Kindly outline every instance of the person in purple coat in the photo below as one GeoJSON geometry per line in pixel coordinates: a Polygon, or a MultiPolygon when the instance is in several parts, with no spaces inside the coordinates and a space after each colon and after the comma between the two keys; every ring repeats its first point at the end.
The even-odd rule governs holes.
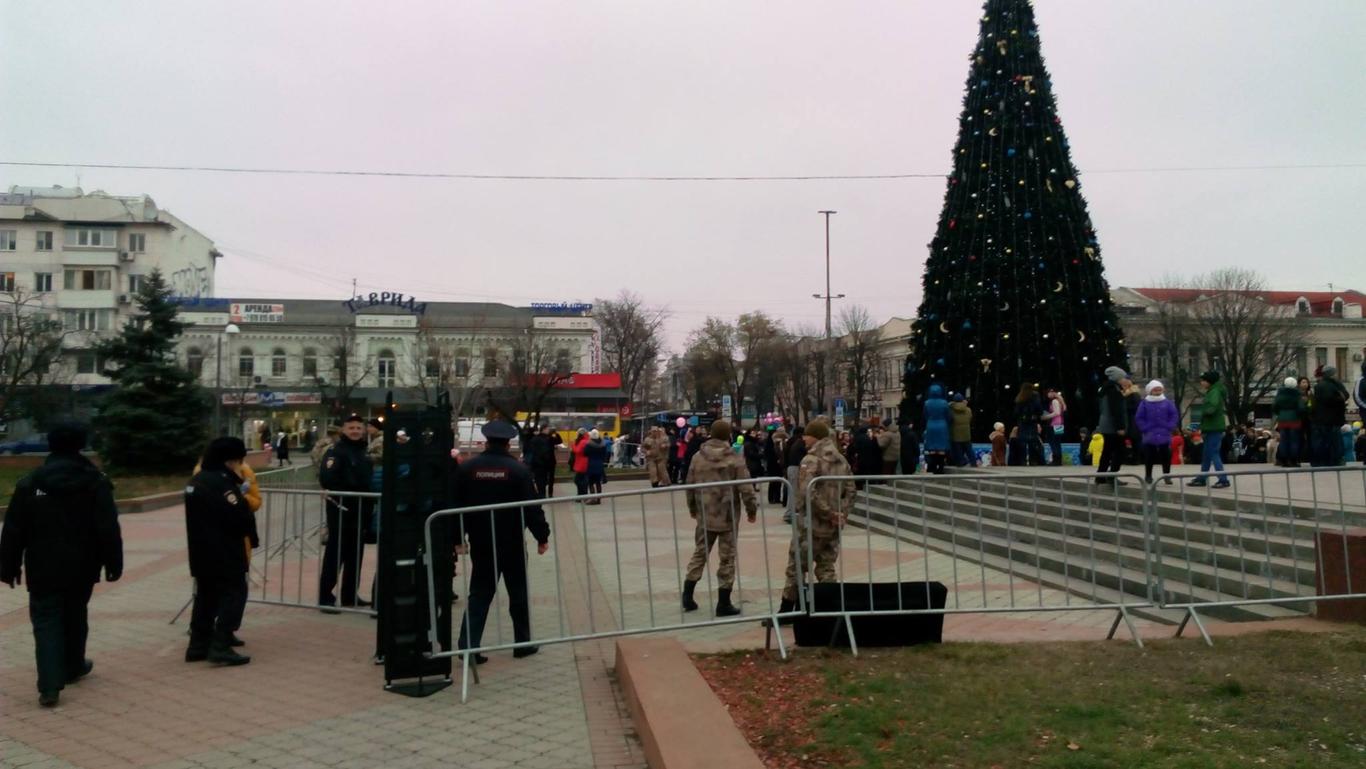
{"type": "MultiPolygon", "coordinates": [[[[1170,445],[1172,432],[1179,425],[1179,412],[1175,404],[1166,398],[1163,383],[1153,379],[1145,388],[1146,396],[1138,407],[1134,421],[1141,434],[1141,446],[1147,481],[1151,483],[1153,478],[1152,473],[1154,465],[1160,463],[1165,475],[1170,475],[1171,465],[1170,445]]],[[[1168,477],[1163,477],[1164,483],[1170,485],[1173,481],[1168,477]]]]}

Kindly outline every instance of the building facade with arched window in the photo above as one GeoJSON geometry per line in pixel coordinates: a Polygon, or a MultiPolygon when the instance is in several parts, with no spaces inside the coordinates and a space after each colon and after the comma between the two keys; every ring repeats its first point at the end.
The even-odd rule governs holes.
{"type": "Polygon", "coordinates": [[[231,424],[242,421],[241,433],[254,434],[258,425],[294,433],[350,410],[369,415],[381,413],[390,392],[399,405],[434,403],[439,392],[446,392],[462,415],[481,415],[488,409],[488,395],[508,391],[519,377],[539,373],[600,373],[599,331],[588,307],[537,309],[492,303],[429,302],[421,314],[402,306],[349,307],[344,301],[301,299],[203,299],[182,308],[181,319],[189,324],[179,343],[179,354],[186,367],[219,398],[231,424]],[[214,360],[221,343],[223,361],[214,360]],[[237,333],[224,333],[230,322],[237,333]]]}

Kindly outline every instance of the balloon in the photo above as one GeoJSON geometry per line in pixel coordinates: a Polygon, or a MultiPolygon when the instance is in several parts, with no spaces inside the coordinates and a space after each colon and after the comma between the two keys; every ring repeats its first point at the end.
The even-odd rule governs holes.
{"type": "Polygon", "coordinates": [[[687,420],[681,416],[677,418],[675,423],[677,427],[681,428],[687,426],[687,420]]]}

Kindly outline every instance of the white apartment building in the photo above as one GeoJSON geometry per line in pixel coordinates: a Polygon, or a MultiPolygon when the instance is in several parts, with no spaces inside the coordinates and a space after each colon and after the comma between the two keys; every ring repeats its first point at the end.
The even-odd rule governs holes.
{"type": "Polygon", "coordinates": [[[147,274],[159,268],[178,296],[193,298],[213,296],[215,261],[221,255],[207,237],[167,211],[160,209],[149,196],[117,196],[98,191],[86,193],[79,188],[12,187],[0,196],[0,293],[22,298],[25,310],[60,318],[68,334],[63,345],[70,350],[68,383],[80,386],[106,383],[89,348],[97,338],[120,329],[132,307],[131,298],[147,274]]]}

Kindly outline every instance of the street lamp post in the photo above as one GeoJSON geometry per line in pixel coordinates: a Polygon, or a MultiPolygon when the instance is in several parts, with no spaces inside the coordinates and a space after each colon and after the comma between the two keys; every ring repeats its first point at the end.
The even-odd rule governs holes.
{"type": "Polygon", "coordinates": [[[222,413],[221,384],[222,360],[222,347],[224,335],[236,335],[240,330],[236,324],[228,323],[217,337],[216,364],[214,427],[214,438],[222,434],[222,413]]]}
{"type": "MultiPolygon", "coordinates": [[[[818,212],[825,217],[825,250],[826,284],[824,295],[818,294],[813,294],[813,298],[824,299],[825,303],[825,332],[827,357],[832,359],[827,361],[833,379],[833,337],[832,314],[832,300],[838,298],[845,298],[846,294],[832,295],[831,286],[830,243],[830,216],[838,212],[831,210],[823,210],[818,212]]],[[[827,386],[833,389],[834,381],[829,381],[827,386]]]]}

